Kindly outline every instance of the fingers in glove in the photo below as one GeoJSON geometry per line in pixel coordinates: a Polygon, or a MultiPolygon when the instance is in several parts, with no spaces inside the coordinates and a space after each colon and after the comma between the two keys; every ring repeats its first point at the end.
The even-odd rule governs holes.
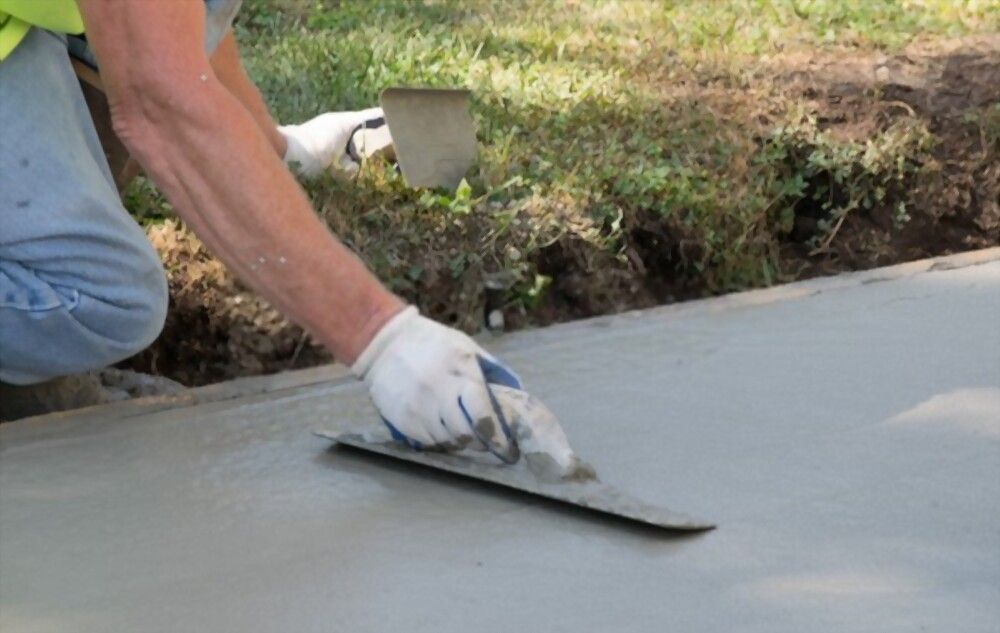
{"type": "Polygon", "coordinates": [[[388,429],[393,440],[400,441],[417,450],[425,450],[432,449],[447,441],[443,434],[435,435],[427,429],[422,426],[410,424],[406,426],[395,423],[384,416],[380,417],[388,429]]]}
{"type": "Polygon", "coordinates": [[[378,155],[390,160],[395,159],[395,152],[392,137],[384,118],[364,120],[350,131],[341,164],[346,159],[359,165],[366,159],[378,155]]]}
{"type": "Polygon", "coordinates": [[[470,427],[468,420],[459,403],[459,399],[457,398],[445,406],[441,413],[440,422],[452,438],[450,450],[456,450],[469,449],[479,451],[486,451],[487,447],[477,438],[470,427]]]}
{"type": "MultiPolygon", "coordinates": [[[[356,111],[358,122],[367,122],[380,119],[384,119],[384,113],[382,107],[374,107],[356,111]]],[[[368,127],[373,127],[373,124],[369,124],[368,127]]]]}
{"type": "Polygon", "coordinates": [[[488,451],[507,463],[516,463],[520,456],[517,443],[510,427],[493,395],[484,383],[472,383],[462,391],[458,399],[458,406],[468,427],[479,441],[483,443],[488,451]]]}
{"type": "Polygon", "coordinates": [[[418,451],[424,449],[424,444],[416,440],[412,439],[400,431],[396,426],[383,416],[380,416],[383,422],[388,429],[393,440],[407,444],[411,448],[418,451]]]}
{"type": "Polygon", "coordinates": [[[451,438],[448,430],[441,426],[438,416],[429,413],[429,409],[425,411],[413,408],[395,412],[392,417],[388,416],[380,411],[380,416],[392,435],[394,439],[401,441],[418,450],[425,450],[434,449],[449,442],[451,438]]]}

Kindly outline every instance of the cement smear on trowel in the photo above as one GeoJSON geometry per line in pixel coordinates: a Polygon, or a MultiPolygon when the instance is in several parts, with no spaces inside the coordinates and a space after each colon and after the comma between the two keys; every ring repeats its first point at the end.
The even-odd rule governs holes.
{"type": "Polygon", "coordinates": [[[513,433],[520,451],[528,468],[542,483],[557,483],[563,481],[581,481],[598,480],[594,468],[579,458],[573,450],[558,418],[543,402],[526,391],[500,386],[492,386],[502,413],[513,433]]]}
{"type": "Polygon", "coordinates": [[[522,447],[522,462],[526,464],[528,470],[540,481],[546,483],[573,482],[599,481],[595,470],[591,465],[574,456],[575,462],[567,472],[550,454],[543,452],[524,452],[522,447]]]}

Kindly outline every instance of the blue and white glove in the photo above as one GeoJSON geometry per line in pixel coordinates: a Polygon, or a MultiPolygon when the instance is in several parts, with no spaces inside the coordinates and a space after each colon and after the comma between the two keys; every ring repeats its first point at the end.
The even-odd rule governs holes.
{"type": "Polygon", "coordinates": [[[594,480],[598,477],[592,466],[580,459],[572,449],[558,419],[541,401],[522,389],[514,389],[501,385],[494,385],[491,389],[507,422],[514,434],[521,455],[528,467],[541,481],[554,482],[570,479],[578,481],[594,480]]]}
{"type": "Polygon", "coordinates": [[[465,334],[421,316],[412,305],[392,318],[378,333],[352,366],[352,372],[366,383],[375,406],[395,439],[407,442],[412,448],[454,451],[464,449],[487,450],[507,463],[515,463],[520,457],[517,440],[490,385],[498,385],[519,390],[522,384],[514,373],[465,334]]]}
{"type": "Polygon", "coordinates": [[[382,108],[371,108],[365,110],[345,112],[330,112],[320,115],[301,124],[280,126],[278,130],[286,139],[287,147],[284,159],[299,175],[313,177],[332,167],[348,174],[355,174],[359,168],[359,156],[354,152],[348,151],[352,136],[362,127],[373,128],[386,126],[382,108]]]}

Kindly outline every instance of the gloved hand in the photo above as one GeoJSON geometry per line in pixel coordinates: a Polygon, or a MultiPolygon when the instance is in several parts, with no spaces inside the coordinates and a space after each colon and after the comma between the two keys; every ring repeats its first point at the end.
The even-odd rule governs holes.
{"type": "Polygon", "coordinates": [[[284,160],[301,175],[310,177],[317,175],[331,166],[350,174],[357,173],[359,156],[351,154],[347,149],[353,134],[363,127],[375,128],[385,125],[382,108],[371,108],[365,110],[349,112],[331,112],[320,115],[302,124],[279,126],[278,130],[287,140],[287,148],[284,160]]]}
{"type": "Polygon", "coordinates": [[[538,479],[545,482],[555,482],[567,480],[583,481],[596,480],[597,476],[592,466],[580,459],[573,450],[557,418],[540,400],[523,390],[497,385],[491,389],[508,424],[514,433],[521,455],[538,479]]]}
{"type": "Polygon", "coordinates": [[[521,382],[515,374],[463,333],[423,317],[411,306],[392,318],[378,333],[352,366],[352,372],[366,383],[375,406],[395,439],[404,441],[416,449],[457,450],[468,448],[489,451],[507,463],[516,462],[520,456],[516,439],[490,387],[497,384],[520,390],[521,382]]]}

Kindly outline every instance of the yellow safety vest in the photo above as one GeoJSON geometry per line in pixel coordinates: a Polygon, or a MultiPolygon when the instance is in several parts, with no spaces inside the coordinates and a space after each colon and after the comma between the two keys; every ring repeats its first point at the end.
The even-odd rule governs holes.
{"type": "Polygon", "coordinates": [[[24,37],[32,26],[63,33],[78,34],[84,32],[84,25],[77,5],[76,0],[0,0],[0,63],[4,60],[24,37]]]}

